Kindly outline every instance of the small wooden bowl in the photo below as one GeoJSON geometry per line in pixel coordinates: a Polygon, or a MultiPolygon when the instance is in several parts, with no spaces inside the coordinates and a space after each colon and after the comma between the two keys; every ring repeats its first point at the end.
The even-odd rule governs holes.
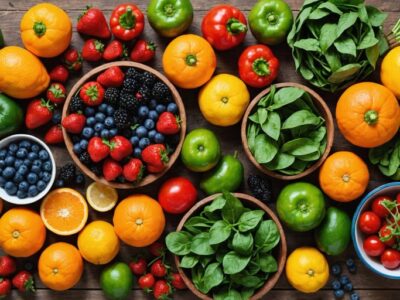
{"type": "Polygon", "coordinates": [[[297,83],[289,82],[281,83],[275,85],[277,89],[287,87],[296,87],[304,90],[311,95],[315,105],[319,111],[321,115],[325,120],[327,132],[327,143],[325,151],[318,161],[317,161],[307,169],[301,173],[294,175],[286,175],[271,171],[265,168],[255,160],[255,159],[249,148],[247,140],[247,128],[248,118],[252,111],[260,100],[263,97],[269,93],[271,88],[268,88],[259,93],[250,103],[243,117],[241,127],[241,136],[242,142],[246,155],[256,168],[267,175],[280,180],[296,180],[306,176],[318,169],[328,156],[332,147],[334,138],[334,124],[332,115],[330,109],[320,95],[308,87],[297,83]]]}
{"type": "Polygon", "coordinates": [[[63,128],[62,129],[65,143],[68,151],[74,162],[82,171],[86,175],[95,181],[119,189],[131,189],[145,186],[155,181],[160,178],[172,167],[179,155],[181,150],[186,131],[186,118],[185,109],[181,98],[178,92],[174,86],[166,77],[156,70],[143,64],[129,61],[118,61],[104,64],[91,70],[82,77],[72,88],[69,93],[63,108],[62,115],[62,119],[66,116],[68,112],[70,102],[72,98],[79,90],[83,84],[91,79],[94,79],[98,74],[112,66],[127,67],[133,67],[140,70],[149,72],[158,77],[161,81],[167,85],[170,90],[174,100],[178,107],[179,111],[179,116],[181,121],[180,140],[176,148],[174,153],[170,156],[168,164],[163,172],[156,174],[149,174],[142,180],[136,184],[130,183],[124,183],[110,182],[101,177],[96,176],[89,168],[82,164],[76,155],[73,151],[73,144],[67,131],[63,128]]]}
{"type": "MultiPolygon", "coordinates": [[[[249,300],[253,300],[260,299],[272,289],[278,280],[284,268],[287,255],[287,246],[285,234],[281,224],[278,218],[271,209],[266,206],[263,202],[249,195],[241,193],[234,193],[234,196],[241,200],[244,204],[244,206],[255,207],[266,212],[266,215],[276,223],[280,234],[279,248],[275,248],[279,252],[277,260],[278,264],[278,269],[265,283],[249,300]]],[[[174,259],[178,271],[186,285],[191,292],[201,299],[206,300],[212,300],[212,298],[196,289],[196,288],[191,280],[180,266],[179,256],[175,256],[174,259]]],[[[199,209],[213,201],[218,194],[209,196],[198,202],[183,216],[177,227],[176,231],[181,231],[184,225],[189,218],[196,214],[199,209]]]]}

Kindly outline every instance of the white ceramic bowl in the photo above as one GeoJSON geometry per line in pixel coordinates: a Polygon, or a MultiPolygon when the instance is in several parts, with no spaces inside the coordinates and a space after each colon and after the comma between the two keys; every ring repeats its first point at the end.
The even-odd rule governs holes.
{"type": "Polygon", "coordinates": [[[15,196],[11,196],[7,194],[3,188],[0,188],[0,198],[10,203],[20,205],[24,205],[33,203],[41,199],[48,193],[52,186],[54,182],[56,175],[56,166],[54,158],[52,153],[49,147],[41,140],[31,135],[23,134],[15,134],[5,138],[0,141],[0,149],[2,149],[9,144],[13,142],[24,140],[28,140],[36,143],[40,145],[49,153],[50,160],[52,165],[52,169],[51,178],[46,188],[35,197],[29,197],[22,199],[15,196]]]}
{"type": "Polygon", "coordinates": [[[359,204],[353,217],[352,224],[352,238],[355,250],[358,256],[365,266],[377,274],[390,279],[400,279],[400,268],[393,270],[386,269],[380,262],[378,257],[371,257],[366,254],[363,248],[363,242],[366,236],[358,229],[358,221],[360,216],[364,211],[371,210],[371,205],[373,201],[376,197],[386,195],[390,196],[395,197],[396,194],[400,192],[400,182],[392,182],[380,186],[376,188],[367,194],[362,200],[359,204]]]}

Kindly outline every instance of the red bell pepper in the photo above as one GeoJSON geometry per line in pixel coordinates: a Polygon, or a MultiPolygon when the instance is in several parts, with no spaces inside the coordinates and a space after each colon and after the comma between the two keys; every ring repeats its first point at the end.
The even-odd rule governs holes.
{"type": "Polygon", "coordinates": [[[116,7],[113,11],[111,15],[110,22],[110,26],[111,30],[115,37],[119,39],[124,41],[128,41],[132,40],[141,34],[144,28],[144,16],[140,9],[136,6],[132,4],[121,4],[116,7]]]}
{"type": "Polygon", "coordinates": [[[264,87],[271,84],[276,78],[278,74],[280,64],[278,59],[274,55],[270,48],[264,45],[257,44],[246,48],[241,55],[238,62],[239,70],[239,75],[242,80],[247,84],[252,87],[259,88],[264,87]]]}
{"type": "Polygon", "coordinates": [[[247,31],[247,22],[244,14],[240,10],[233,6],[229,5],[217,5],[210,10],[203,18],[201,28],[203,36],[216,50],[228,50],[240,44],[245,38],[247,31]]]}

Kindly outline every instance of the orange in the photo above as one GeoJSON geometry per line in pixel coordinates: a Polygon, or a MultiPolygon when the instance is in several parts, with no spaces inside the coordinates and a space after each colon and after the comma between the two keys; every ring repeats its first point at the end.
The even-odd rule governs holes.
{"type": "Polygon", "coordinates": [[[71,288],[78,283],[83,272],[83,260],[77,248],[69,243],[60,242],[51,245],[44,250],[39,258],[38,267],[39,276],[44,285],[52,290],[63,291],[71,288]]]}
{"type": "Polygon", "coordinates": [[[141,194],[137,194],[128,197],[120,202],[115,209],[113,220],[115,231],[120,239],[130,246],[137,247],[145,247],[156,241],[161,235],[165,227],[165,216],[159,202],[146,195],[141,194]]]}
{"type": "Polygon", "coordinates": [[[51,231],[59,235],[71,235],[80,231],[86,224],[88,217],[88,206],[86,201],[80,193],[70,188],[60,188],[53,191],[46,196],[41,205],[40,211],[42,219],[46,227],[51,231]]]}
{"type": "Polygon", "coordinates": [[[46,238],[46,229],[39,215],[33,211],[22,207],[20,208],[13,208],[7,211],[0,219],[0,246],[3,251],[8,254],[15,257],[28,257],[34,254],[40,250],[44,243],[46,238]]]}
{"type": "Polygon", "coordinates": [[[118,254],[120,247],[120,243],[118,237],[115,232],[113,226],[109,223],[104,221],[98,220],[100,221],[95,221],[87,225],[80,233],[78,237],[78,247],[81,254],[85,260],[93,264],[99,265],[100,264],[105,264],[111,261],[118,254]]]}

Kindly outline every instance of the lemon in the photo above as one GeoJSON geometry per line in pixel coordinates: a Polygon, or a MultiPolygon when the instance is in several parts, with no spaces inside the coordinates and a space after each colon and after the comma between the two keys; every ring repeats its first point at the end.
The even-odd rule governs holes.
{"type": "Polygon", "coordinates": [[[100,212],[104,212],[109,211],[114,208],[118,200],[118,195],[117,190],[113,188],[97,182],[92,182],[94,183],[90,184],[86,191],[87,200],[90,206],[95,210],[100,212]]]}

